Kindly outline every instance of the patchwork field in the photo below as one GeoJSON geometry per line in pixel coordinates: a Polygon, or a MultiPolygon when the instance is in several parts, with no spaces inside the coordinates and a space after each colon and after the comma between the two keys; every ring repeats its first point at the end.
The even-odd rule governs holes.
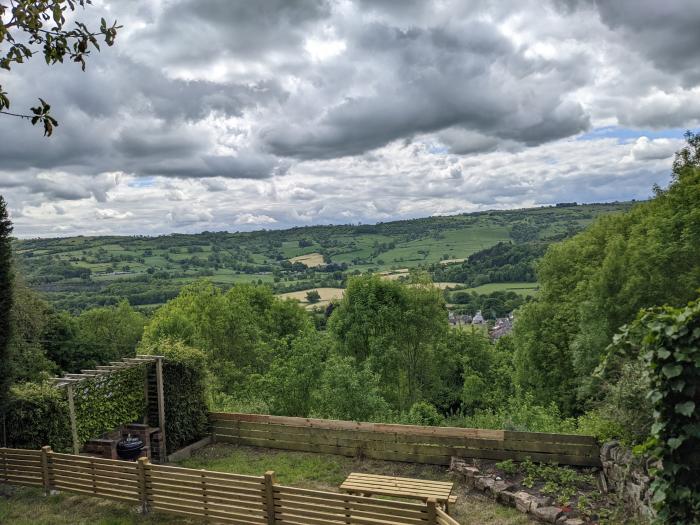
{"type": "Polygon", "coordinates": [[[322,254],[318,253],[309,253],[311,254],[301,255],[288,260],[292,263],[298,262],[303,264],[310,268],[318,267],[324,265],[324,259],[322,254]]]}
{"type": "Polygon", "coordinates": [[[92,307],[115,303],[125,298],[134,306],[151,309],[177,295],[183,286],[200,279],[208,279],[225,288],[238,283],[267,283],[279,294],[298,288],[340,288],[349,275],[368,272],[387,272],[386,278],[395,279],[415,268],[433,275],[435,281],[451,282],[456,279],[435,276],[437,267],[446,270],[454,268],[471,255],[501,242],[520,243],[556,240],[576,233],[600,215],[618,212],[629,208],[631,203],[601,204],[482,212],[362,225],[319,226],[251,232],[204,232],[200,234],[177,234],[154,237],[129,237],[107,236],[16,240],[14,250],[21,272],[30,286],[44,293],[46,298],[57,307],[76,312],[92,307]],[[292,268],[293,262],[302,262],[307,268],[292,268]]]}

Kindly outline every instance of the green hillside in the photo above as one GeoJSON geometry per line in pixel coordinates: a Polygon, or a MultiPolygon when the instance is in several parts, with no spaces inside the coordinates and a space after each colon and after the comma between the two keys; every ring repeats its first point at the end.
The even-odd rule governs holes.
{"type": "Polygon", "coordinates": [[[502,242],[522,243],[554,241],[569,237],[589,224],[597,215],[627,210],[632,203],[574,205],[503,211],[492,211],[363,225],[317,226],[274,231],[260,231],[243,233],[209,232],[189,235],[177,234],[155,237],[104,236],[17,240],[14,245],[17,260],[29,285],[43,292],[55,306],[75,311],[98,305],[112,304],[125,297],[134,305],[145,309],[158,305],[175,296],[183,285],[204,277],[225,288],[239,282],[269,283],[277,293],[320,287],[343,287],[346,277],[351,274],[405,268],[424,269],[440,281],[440,270],[453,265],[441,264],[442,260],[461,259],[502,242]],[[320,254],[326,263],[313,268],[288,259],[308,254],[320,254]]]}

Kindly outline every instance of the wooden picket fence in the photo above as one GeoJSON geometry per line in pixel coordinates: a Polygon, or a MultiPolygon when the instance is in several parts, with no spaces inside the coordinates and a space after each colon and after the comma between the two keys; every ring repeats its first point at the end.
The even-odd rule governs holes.
{"type": "Polygon", "coordinates": [[[0,482],[42,487],[47,494],[52,490],[62,490],[98,497],[139,504],[145,512],[151,509],[163,512],[236,525],[315,525],[336,524],[359,525],[460,525],[437,506],[435,500],[419,503],[397,501],[283,486],[277,483],[273,471],[261,476],[251,476],[152,464],[145,458],[132,462],[56,453],[46,446],[40,451],[0,448],[0,482]]]}
{"type": "Polygon", "coordinates": [[[531,461],[582,466],[600,466],[599,447],[595,438],[590,436],[444,427],[430,427],[317,419],[234,413],[210,413],[213,440],[244,445],[300,451],[329,453],[353,457],[357,456],[383,460],[449,465],[452,456],[498,460],[511,459],[520,461],[530,457],[531,461]]]}

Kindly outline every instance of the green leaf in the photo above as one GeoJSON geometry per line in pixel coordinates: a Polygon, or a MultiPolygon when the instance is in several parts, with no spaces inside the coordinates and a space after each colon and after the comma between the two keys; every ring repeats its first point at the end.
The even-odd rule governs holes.
{"type": "Polygon", "coordinates": [[[657,422],[652,425],[651,429],[651,433],[655,435],[662,431],[665,428],[666,424],[665,422],[657,422]]]}
{"type": "Polygon", "coordinates": [[[660,348],[657,352],[658,357],[662,358],[660,359],[665,359],[669,357],[671,354],[672,353],[668,350],[664,348],[660,348]]]}
{"type": "Polygon", "coordinates": [[[662,372],[667,378],[671,378],[679,376],[682,372],[683,368],[681,364],[667,364],[662,367],[662,372]]]}
{"type": "Polygon", "coordinates": [[[675,405],[675,410],[676,412],[689,417],[692,415],[695,409],[695,403],[692,401],[688,401],[683,403],[679,403],[675,405]]]}
{"type": "MultiPolygon", "coordinates": [[[[672,449],[670,450],[674,450],[681,446],[682,444],[685,440],[685,438],[671,438],[667,440],[668,447],[672,449]]],[[[668,470],[665,464],[664,467],[668,470]]]]}

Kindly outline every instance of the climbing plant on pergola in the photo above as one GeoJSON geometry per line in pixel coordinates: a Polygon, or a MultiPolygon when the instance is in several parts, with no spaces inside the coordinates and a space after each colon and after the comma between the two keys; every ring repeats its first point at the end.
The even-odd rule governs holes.
{"type": "Polygon", "coordinates": [[[82,443],[98,435],[139,418],[143,415],[148,418],[147,408],[149,399],[148,366],[155,365],[158,424],[162,437],[162,444],[160,448],[161,462],[167,459],[165,435],[165,409],[163,379],[163,356],[151,355],[138,355],[133,358],[126,358],[77,373],[66,374],[62,377],[53,378],[56,387],[66,389],[73,453],[78,454],[82,443]]]}

